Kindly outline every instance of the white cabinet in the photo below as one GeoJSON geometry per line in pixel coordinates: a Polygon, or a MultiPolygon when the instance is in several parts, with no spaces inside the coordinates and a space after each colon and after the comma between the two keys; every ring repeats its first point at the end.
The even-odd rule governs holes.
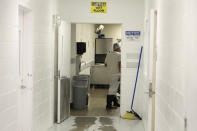
{"type": "Polygon", "coordinates": [[[104,64],[97,64],[93,66],[91,66],[91,84],[98,85],[107,85],[109,84],[109,80],[108,76],[107,69],[104,64]]]}

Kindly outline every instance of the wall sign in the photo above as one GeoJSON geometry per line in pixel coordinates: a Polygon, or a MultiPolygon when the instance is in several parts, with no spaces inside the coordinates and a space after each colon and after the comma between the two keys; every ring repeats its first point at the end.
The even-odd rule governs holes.
{"type": "Polygon", "coordinates": [[[91,2],[91,13],[107,13],[107,2],[91,2]]]}
{"type": "Polygon", "coordinates": [[[125,36],[127,40],[132,41],[139,41],[140,40],[141,32],[139,31],[125,31],[125,36]]]}

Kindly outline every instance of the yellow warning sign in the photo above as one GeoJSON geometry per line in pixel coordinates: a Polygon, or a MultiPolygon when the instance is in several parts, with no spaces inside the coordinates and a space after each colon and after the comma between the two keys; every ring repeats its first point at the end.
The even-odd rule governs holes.
{"type": "Polygon", "coordinates": [[[91,2],[91,13],[107,13],[107,2],[91,2]]]}

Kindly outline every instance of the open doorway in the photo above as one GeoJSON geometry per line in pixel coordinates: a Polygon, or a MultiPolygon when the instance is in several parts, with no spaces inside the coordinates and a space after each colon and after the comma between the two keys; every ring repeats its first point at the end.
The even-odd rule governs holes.
{"type": "MultiPolygon", "coordinates": [[[[71,76],[72,80],[71,101],[71,115],[74,116],[120,116],[120,108],[118,107],[110,110],[106,110],[107,98],[109,87],[110,81],[107,68],[105,64],[106,55],[113,52],[113,44],[118,43],[121,47],[122,31],[122,24],[104,24],[100,23],[98,24],[72,23],[71,26],[71,76]],[[82,89],[77,90],[75,86],[76,76],[81,76],[88,79],[88,84],[84,90],[82,89]],[[98,28],[101,28],[100,32],[98,32],[98,28]]],[[[120,96],[117,89],[117,96],[119,102],[120,96]]]]}

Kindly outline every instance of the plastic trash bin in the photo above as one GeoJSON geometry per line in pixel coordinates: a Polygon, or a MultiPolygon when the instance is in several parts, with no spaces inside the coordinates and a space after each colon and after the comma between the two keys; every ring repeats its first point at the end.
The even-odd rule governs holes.
{"type": "Polygon", "coordinates": [[[77,76],[73,76],[73,80],[76,81],[88,81],[88,90],[90,87],[90,76],[88,75],[79,75],[77,76]]]}
{"type": "Polygon", "coordinates": [[[88,94],[89,78],[88,76],[82,75],[78,75],[80,76],[75,76],[74,75],[72,84],[73,88],[73,108],[76,109],[83,109],[87,107],[88,94]]]}

